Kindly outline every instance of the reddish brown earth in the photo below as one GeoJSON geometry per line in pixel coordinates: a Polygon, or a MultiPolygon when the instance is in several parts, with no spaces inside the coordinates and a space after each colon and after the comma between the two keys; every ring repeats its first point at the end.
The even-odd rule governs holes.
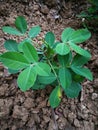
{"type": "MultiPolygon", "coordinates": [[[[24,93],[20,91],[16,84],[17,75],[9,75],[4,67],[0,63],[0,130],[56,130],[56,124],[57,124],[60,130],[98,130],[98,35],[92,31],[92,35],[91,39],[84,44],[84,48],[88,48],[88,49],[92,54],[92,58],[88,65],[92,72],[95,79],[91,82],[86,80],[83,84],[83,89],[81,94],[79,98],[75,99],[69,99],[64,95],[61,103],[59,107],[53,111],[50,107],[48,102],[48,98],[52,88],[51,86],[47,86],[45,90],[33,91],[31,90],[24,93]],[[56,118],[56,122],[55,121],[56,118]]],[[[42,27],[42,31],[39,37],[43,36],[47,31],[53,31],[56,35],[58,40],[63,29],[70,26],[77,29],[82,27],[82,21],[77,18],[76,19],[76,15],[87,6],[87,2],[79,1],[73,2],[71,1],[63,3],[63,7],[57,12],[57,6],[52,8],[41,3],[39,5],[38,0],[31,0],[25,3],[11,0],[2,0],[0,3],[0,53],[4,52],[3,44],[6,39],[12,38],[20,41],[21,39],[16,37],[7,35],[2,32],[1,27],[5,25],[13,25],[14,20],[17,16],[22,15],[26,18],[28,22],[28,26],[31,27],[35,25],[39,25],[42,27]]]]}

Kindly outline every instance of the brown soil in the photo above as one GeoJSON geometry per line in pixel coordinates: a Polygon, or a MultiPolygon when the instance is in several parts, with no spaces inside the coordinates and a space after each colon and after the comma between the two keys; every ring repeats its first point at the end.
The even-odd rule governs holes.
{"type": "MultiPolygon", "coordinates": [[[[52,89],[51,86],[46,87],[46,89],[37,91],[33,91],[31,90],[24,93],[19,90],[17,86],[16,81],[17,75],[9,75],[6,69],[0,64],[0,130],[56,130],[56,125],[56,121],[60,130],[98,130],[98,36],[92,33],[92,38],[84,44],[84,48],[88,48],[92,54],[92,58],[88,65],[88,67],[92,70],[94,77],[93,82],[87,81],[83,82],[83,89],[80,97],[76,99],[69,99],[64,95],[60,106],[53,111],[50,107],[48,102],[48,98],[50,93],[52,89]],[[55,115],[55,120],[54,118],[55,115]]],[[[71,1],[63,3],[63,7],[58,12],[56,7],[48,7],[42,4],[43,3],[39,4],[37,0],[35,2],[34,0],[24,3],[11,0],[2,0],[0,3],[0,53],[4,52],[3,44],[6,39],[12,38],[18,41],[22,40],[13,36],[6,35],[2,32],[1,27],[5,25],[13,25],[14,20],[17,16],[22,15],[26,18],[28,22],[28,26],[31,27],[35,25],[39,25],[42,27],[42,31],[40,37],[48,31],[53,31],[56,35],[58,40],[63,29],[70,26],[76,29],[82,27],[82,21],[76,18],[76,14],[78,14],[81,10],[87,6],[85,1],[73,2],[71,1]]]]}

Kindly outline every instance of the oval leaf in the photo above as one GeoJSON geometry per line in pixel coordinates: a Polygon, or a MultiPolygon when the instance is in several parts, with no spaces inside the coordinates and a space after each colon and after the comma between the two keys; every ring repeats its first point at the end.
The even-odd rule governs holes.
{"type": "Polygon", "coordinates": [[[81,89],[82,88],[80,84],[75,82],[71,82],[73,83],[68,87],[65,89],[64,90],[64,91],[68,98],[74,98],[78,97],[79,93],[80,93],[81,89]]]}
{"type": "Polygon", "coordinates": [[[23,51],[24,55],[29,62],[32,63],[39,61],[38,60],[38,56],[37,52],[34,47],[34,46],[29,43],[30,42],[25,42],[23,45],[23,51]]]}
{"type": "Polygon", "coordinates": [[[71,43],[70,46],[75,52],[83,56],[88,58],[89,60],[91,58],[91,54],[87,51],[83,49],[79,46],[78,46],[73,43],[71,43]]]}
{"type": "Polygon", "coordinates": [[[5,40],[4,47],[7,49],[5,50],[14,51],[18,51],[18,43],[14,40],[7,40],[6,42],[5,40]]]}
{"type": "Polygon", "coordinates": [[[63,67],[59,69],[59,77],[61,85],[63,89],[67,88],[69,85],[70,87],[70,85],[72,81],[71,73],[70,72],[67,68],[63,67]]]}
{"type": "Polygon", "coordinates": [[[51,71],[51,69],[49,65],[45,63],[39,62],[35,64],[34,69],[39,76],[49,76],[49,75],[51,71]]]}
{"type": "Polygon", "coordinates": [[[69,46],[63,43],[61,43],[57,45],[56,48],[56,53],[60,55],[65,55],[69,53],[70,51],[70,50],[69,46]]]}
{"type": "Polygon", "coordinates": [[[45,84],[41,84],[37,82],[35,82],[35,83],[32,87],[33,90],[35,90],[43,89],[47,86],[45,84]]]}
{"type": "Polygon", "coordinates": [[[73,72],[72,75],[73,82],[74,81],[79,83],[84,82],[82,81],[86,78],[73,72]]]}
{"type": "Polygon", "coordinates": [[[18,50],[21,52],[23,52],[23,44],[26,42],[28,42],[32,44],[32,43],[31,39],[27,38],[25,39],[21,42],[18,44],[18,50]]]}
{"type": "Polygon", "coordinates": [[[9,69],[18,70],[22,69],[26,67],[28,67],[29,64],[26,58],[21,54],[17,52],[5,52],[5,53],[1,55],[1,60],[5,66],[9,68],[9,69]]]}
{"type": "Polygon", "coordinates": [[[15,35],[19,36],[23,35],[21,32],[14,28],[9,26],[6,26],[2,27],[3,32],[13,35],[15,35]]]}
{"type": "Polygon", "coordinates": [[[64,43],[68,42],[70,38],[71,35],[75,30],[69,27],[65,29],[64,30],[61,35],[61,39],[63,42],[64,43]]]}
{"type": "Polygon", "coordinates": [[[19,70],[8,69],[8,72],[11,74],[15,74],[19,72],[19,70]]]}
{"type": "Polygon", "coordinates": [[[47,86],[45,84],[41,84],[38,79],[38,75],[36,79],[36,80],[33,86],[32,87],[33,90],[35,90],[43,89],[47,86]]]}
{"type": "Polygon", "coordinates": [[[58,56],[58,60],[60,64],[60,65],[64,67],[69,65],[72,59],[72,53],[71,52],[69,53],[68,54],[63,56],[59,55],[58,56]]]}
{"type": "Polygon", "coordinates": [[[36,27],[32,27],[30,30],[28,34],[30,38],[34,38],[39,34],[41,30],[40,26],[35,26],[36,27]]]}
{"type": "Polygon", "coordinates": [[[34,84],[35,83],[37,74],[36,73],[33,68],[33,66],[31,66],[27,68],[19,74],[17,82],[20,89],[23,91],[29,90],[34,84]]]}
{"type": "Polygon", "coordinates": [[[89,58],[83,56],[76,54],[78,55],[75,55],[71,64],[71,66],[82,66],[88,62],[89,60],[89,58]]]}
{"type": "Polygon", "coordinates": [[[49,98],[49,102],[52,108],[56,108],[60,103],[61,101],[61,97],[62,95],[61,90],[59,86],[57,86],[51,93],[49,98]]]}
{"type": "Polygon", "coordinates": [[[22,33],[24,34],[27,30],[27,23],[24,17],[22,16],[18,16],[15,21],[16,28],[22,33]]]}
{"type": "Polygon", "coordinates": [[[45,40],[50,47],[53,47],[53,45],[55,41],[55,36],[52,32],[48,32],[45,36],[45,40]]]}
{"type": "Polygon", "coordinates": [[[87,40],[91,37],[91,33],[86,29],[80,29],[71,34],[69,41],[73,43],[81,43],[87,40]]]}
{"type": "Polygon", "coordinates": [[[75,73],[80,75],[92,81],[93,79],[92,73],[91,73],[89,69],[85,68],[75,67],[77,66],[72,66],[71,68],[75,73]]]}
{"type": "Polygon", "coordinates": [[[56,80],[56,78],[54,74],[52,73],[51,72],[49,76],[38,76],[38,79],[39,83],[48,85],[49,84],[50,84],[56,80]]]}

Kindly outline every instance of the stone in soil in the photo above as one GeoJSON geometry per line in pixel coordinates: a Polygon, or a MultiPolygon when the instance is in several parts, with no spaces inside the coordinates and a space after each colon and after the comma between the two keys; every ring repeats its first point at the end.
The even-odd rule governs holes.
{"type": "Polygon", "coordinates": [[[42,13],[47,15],[49,12],[49,10],[47,6],[46,5],[42,5],[41,7],[41,11],[42,13]]]}
{"type": "Polygon", "coordinates": [[[75,119],[74,122],[74,126],[76,127],[80,127],[80,124],[78,119],[75,119]]]}
{"type": "Polygon", "coordinates": [[[16,105],[16,107],[15,105],[13,109],[13,113],[12,117],[16,119],[20,119],[24,122],[26,122],[28,120],[29,112],[27,109],[22,106],[21,106],[16,105]]]}
{"type": "Polygon", "coordinates": [[[92,100],[96,99],[97,97],[98,99],[98,94],[96,93],[92,93],[92,100]]]}
{"type": "Polygon", "coordinates": [[[94,81],[94,88],[98,88],[98,78],[95,78],[94,81]]]}
{"type": "Polygon", "coordinates": [[[7,99],[0,99],[0,119],[8,119],[10,115],[10,114],[12,111],[13,103],[13,99],[9,98],[7,99]]]}

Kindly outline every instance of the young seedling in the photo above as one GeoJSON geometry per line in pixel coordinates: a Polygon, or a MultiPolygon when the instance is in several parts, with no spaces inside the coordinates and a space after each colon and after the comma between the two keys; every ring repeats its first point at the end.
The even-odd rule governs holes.
{"type": "Polygon", "coordinates": [[[9,26],[5,26],[2,28],[3,32],[13,35],[22,36],[22,37],[27,35],[27,38],[23,38],[25,39],[19,43],[17,43],[17,41],[10,39],[6,41],[5,40],[4,47],[5,47],[7,51],[0,55],[0,62],[1,62],[7,67],[9,72],[12,73],[19,73],[17,81],[17,83],[19,87],[22,91],[26,91],[30,89],[35,89],[33,90],[42,89],[49,85],[53,86],[53,90],[50,95],[49,100],[49,102],[52,108],[55,108],[60,104],[62,96],[62,94],[63,90],[67,97],[72,98],[77,98],[82,88],[81,83],[84,79],[85,78],[92,81],[93,79],[92,75],[90,71],[87,67],[83,66],[90,60],[91,56],[91,54],[86,50],[85,50],[79,46],[79,44],[84,42],[90,38],[91,37],[91,33],[85,28],[86,29],[73,30],[75,29],[69,27],[63,30],[62,34],[61,35],[61,41],[56,41],[54,33],[50,32],[47,32],[42,40],[42,43],[39,47],[38,43],[34,43],[34,38],[39,34],[41,30],[40,26],[38,26],[32,27],[28,32],[27,29],[27,23],[24,17],[20,16],[16,18],[15,23],[15,28],[9,26]],[[35,47],[38,46],[38,48],[35,47]]]}

